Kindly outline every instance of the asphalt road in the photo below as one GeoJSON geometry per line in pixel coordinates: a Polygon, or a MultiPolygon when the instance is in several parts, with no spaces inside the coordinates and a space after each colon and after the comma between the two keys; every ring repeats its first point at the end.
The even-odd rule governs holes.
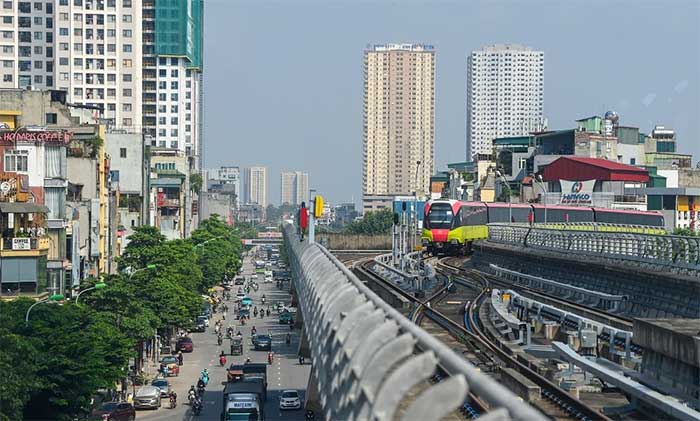
{"type": "MultiPolygon", "coordinates": [[[[222,346],[217,346],[217,339],[213,328],[215,321],[221,319],[221,313],[216,313],[212,319],[209,327],[205,333],[191,333],[194,344],[194,352],[184,354],[184,362],[178,377],[170,377],[169,380],[178,397],[178,403],[175,409],[170,409],[168,399],[163,399],[161,408],[157,410],[137,410],[137,420],[220,420],[224,385],[226,380],[226,370],[219,365],[218,357],[222,349],[229,353],[229,341],[225,339],[222,346]],[[190,385],[196,385],[200,372],[207,367],[210,373],[210,381],[204,396],[204,408],[198,417],[192,414],[186,398],[190,385]]],[[[304,410],[279,410],[279,396],[282,390],[295,389],[299,391],[303,403],[311,366],[307,359],[305,365],[299,365],[297,355],[300,330],[290,330],[289,325],[279,325],[276,313],[272,312],[270,317],[262,319],[254,318],[242,328],[232,316],[223,321],[224,327],[233,326],[235,331],[241,331],[245,340],[243,356],[234,357],[227,355],[227,367],[233,362],[242,364],[248,357],[253,362],[267,362],[267,351],[254,351],[250,342],[250,330],[253,325],[260,334],[271,333],[273,340],[273,350],[275,357],[272,365],[268,367],[268,392],[265,407],[266,420],[304,420],[304,410]],[[292,343],[286,346],[285,336],[288,332],[292,333],[292,343]]],[[[263,283],[259,278],[258,283],[260,287],[258,293],[250,291],[255,305],[260,306],[262,293],[266,295],[266,302],[271,304],[281,300],[289,305],[291,298],[288,290],[277,289],[275,283],[263,283]]],[[[250,257],[245,257],[242,274],[248,278],[255,270],[250,257]]],[[[233,301],[228,305],[233,310],[233,301]]],[[[237,287],[232,290],[234,297],[237,287]]]]}

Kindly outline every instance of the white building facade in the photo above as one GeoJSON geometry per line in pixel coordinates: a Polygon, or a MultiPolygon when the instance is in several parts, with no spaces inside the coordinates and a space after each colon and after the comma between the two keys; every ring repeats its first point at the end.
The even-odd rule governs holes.
{"type": "Polygon", "coordinates": [[[496,44],[471,53],[468,58],[467,117],[467,162],[477,155],[490,155],[492,151],[493,138],[526,135],[533,131],[541,130],[544,125],[543,112],[544,53],[521,45],[513,44],[496,44]]]}
{"type": "Polygon", "coordinates": [[[262,166],[255,166],[244,168],[243,179],[243,197],[242,199],[244,204],[256,204],[262,206],[264,209],[267,205],[267,168],[262,166]]]}
{"type": "Polygon", "coordinates": [[[309,198],[308,177],[308,173],[297,171],[283,171],[281,174],[281,197],[280,204],[288,204],[298,206],[303,202],[308,203],[309,198]]]}

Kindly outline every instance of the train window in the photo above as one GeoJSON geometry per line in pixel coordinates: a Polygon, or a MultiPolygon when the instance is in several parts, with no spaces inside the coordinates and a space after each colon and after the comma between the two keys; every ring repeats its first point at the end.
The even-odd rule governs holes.
{"type": "Polygon", "coordinates": [[[442,203],[434,203],[431,207],[428,213],[427,218],[427,222],[428,228],[433,229],[449,229],[452,227],[453,215],[452,208],[450,204],[442,203]]]}
{"type": "Polygon", "coordinates": [[[482,206],[462,206],[460,210],[461,218],[461,226],[485,225],[488,223],[487,216],[487,211],[486,207],[482,206]]]}

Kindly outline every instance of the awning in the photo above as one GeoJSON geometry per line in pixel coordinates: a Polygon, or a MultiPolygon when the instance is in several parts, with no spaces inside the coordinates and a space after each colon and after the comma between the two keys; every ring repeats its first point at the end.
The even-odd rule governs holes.
{"type": "Polygon", "coordinates": [[[43,205],[34,203],[16,202],[0,202],[0,213],[43,213],[45,214],[49,212],[49,208],[43,205]]]}

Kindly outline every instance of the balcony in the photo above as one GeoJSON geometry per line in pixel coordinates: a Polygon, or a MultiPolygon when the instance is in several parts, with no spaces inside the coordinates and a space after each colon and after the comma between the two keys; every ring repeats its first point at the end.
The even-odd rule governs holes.
{"type": "Polygon", "coordinates": [[[180,200],[178,199],[164,198],[158,198],[157,200],[157,204],[158,208],[178,208],[182,205],[180,205],[180,200]]]}

